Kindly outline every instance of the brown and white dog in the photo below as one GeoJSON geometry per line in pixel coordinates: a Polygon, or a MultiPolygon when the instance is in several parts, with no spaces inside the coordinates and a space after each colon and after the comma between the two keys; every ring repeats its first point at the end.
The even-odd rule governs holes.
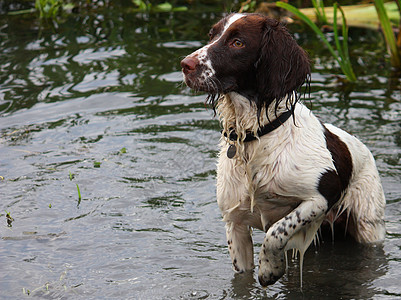
{"type": "Polygon", "coordinates": [[[259,282],[263,287],[276,282],[285,272],[285,252],[290,249],[298,249],[302,260],[303,254],[314,239],[318,229],[325,219],[332,224],[341,216],[347,222],[346,229],[359,243],[373,243],[383,240],[385,236],[384,214],[385,200],[382,187],[374,159],[368,148],[355,137],[329,124],[322,124],[306,106],[299,102],[300,88],[304,83],[309,84],[310,64],[307,55],[279,22],[258,14],[231,14],[220,21],[210,30],[210,43],[186,57],[181,63],[186,84],[195,90],[207,92],[209,101],[217,111],[223,128],[217,171],[217,201],[226,225],[227,242],[234,269],[237,273],[254,269],[253,245],[250,228],[257,228],[266,232],[259,258],[259,282]]]}

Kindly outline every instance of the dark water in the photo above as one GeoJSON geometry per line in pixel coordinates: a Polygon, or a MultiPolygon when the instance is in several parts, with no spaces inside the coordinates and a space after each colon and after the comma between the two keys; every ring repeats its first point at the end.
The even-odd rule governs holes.
{"type": "MultiPolygon", "coordinates": [[[[183,86],[179,66],[180,59],[203,44],[209,28],[221,14],[208,12],[143,15],[110,9],[102,12],[72,15],[55,28],[41,26],[30,18],[2,17],[0,22],[0,176],[5,177],[0,182],[0,299],[20,299],[29,296],[50,299],[252,299],[266,298],[291,299],[401,299],[401,75],[391,71],[382,38],[377,32],[353,29],[351,47],[360,80],[356,84],[343,86],[335,80],[339,70],[325,49],[312,33],[298,26],[291,27],[301,45],[310,53],[314,68],[310,106],[319,117],[355,134],[369,146],[377,160],[387,199],[386,220],[387,236],[382,246],[368,247],[339,239],[333,244],[328,239],[307,251],[304,266],[303,291],[300,290],[298,261],[291,262],[288,274],[266,290],[261,289],[254,275],[234,275],[226,248],[225,232],[215,200],[215,169],[219,124],[204,104],[205,95],[195,95],[183,86]],[[12,227],[7,226],[6,211],[13,217],[12,227]],[[78,199],[77,184],[83,198],[78,199]]],[[[260,232],[255,232],[256,254],[264,237],[260,232]]]]}

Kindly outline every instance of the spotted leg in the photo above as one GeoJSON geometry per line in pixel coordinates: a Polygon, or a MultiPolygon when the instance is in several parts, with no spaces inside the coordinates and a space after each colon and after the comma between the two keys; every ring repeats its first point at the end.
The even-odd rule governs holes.
{"type": "MultiPolygon", "coordinates": [[[[261,285],[266,286],[274,283],[285,273],[285,266],[284,251],[289,240],[301,230],[305,228],[312,228],[317,230],[318,226],[309,226],[313,223],[318,222],[320,224],[327,209],[327,202],[323,196],[318,195],[310,200],[304,201],[295,209],[289,214],[272,225],[266,233],[265,237],[259,257],[259,271],[258,278],[261,285]]],[[[297,243],[294,245],[299,249],[306,249],[310,244],[313,239],[312,238],[308,238],[300,240],[297,235],[297,243]]],[[[305,235],[311,236],[310,231],[305,235]]],[[[316,231],[311,234],[316,234],[316,231]]]]}
{"type": "Polygon", "coordinates": [[[232,260],[233,268],[236,272],[240,273],[254,269],[253,244],[251,234],[251,230],[249,226],[236,224],[229,221],[226,225],[226,233],[229,252],[232,260]]]}

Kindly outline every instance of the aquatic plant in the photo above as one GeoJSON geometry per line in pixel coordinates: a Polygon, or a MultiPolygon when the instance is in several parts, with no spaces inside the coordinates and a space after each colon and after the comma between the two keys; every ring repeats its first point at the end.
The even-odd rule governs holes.
{"type": "Polygon", "coordinates": [[[252,0],[248,0],[241,3],[241,6],[238,12],[240,13],[243,12],[253,12],[255,9],[257,2],[258,1],[252,0]]]}
{"type": "Polygon", "coordinates": [[[8,12],[9,15],[18,15],[39,12],[39,19],[56,19],[62,11],[72,10],[76,6],[72,3],[61,0],[35,0],[35,8],[15,11],[8,12]]]}
{"type": "Polygon", "coordinates": [[[183,6],[174,7],[171,3],[167,2],[166,2],[159,4],[153,4],[149,1],[137,0],[132,0],[132,3],[137,7],[134,11],[141,12],[172,12],[183,11],[187,11],[188,9],[187,7],[183,6]]]}
{"type": "Polygon", "coordinates": [[[326,24],[328,23],[325,11],[323,0],[312,0],[312,3],[315,9],[315,10],[317,21],[320,24],[326,24]]]}
{"type": "MultiPolygon", "coordinates": [[[[78,194],[78,202],[77,206],[78,208],[81,202],[82,198],[79,186],[77,183],[76,186],[78,194]]],[[[76,175],[70,172],[69,173],[69,178],[71,182],[75,176],[76,175]]]]}
{"type": "MultiPolygon", "coordinates": [[[[377,30],[378,26],[380,26],[380,22],[374,3],[362,3],[364,4],[344,5],[341,6],[344,12],[349,27],[356,27],[369,28],[373,30],[377,30]]],[[[397,2],[387,2],[383,4],[389,19],[393,26],[397,26],[400,22],[400,9],[397,5],[400,0],[397,2]]],[[[319,23],[316,14],[316,7],[311,8],[300,8],[299,10],[303,13],[313,21],[319,23]]],[[[333,24],[333,7],[328,6],[324,8],[327,20],[327,24],[333,24]]]]}
{"type": "Polygon", "coordinates": [[[333,21],[335,45],[337,50],[336,52],[333,47],[325,36],[320,28],[309,18],[298,9],[290,4],[279,1],[276,4],[276,5],[289,11],[306,23],[315,33],[319,36],[340,66],[340,67],[347,79],[347,80],[351,82],[356,81],[356,77],[354,72],[349,58],[348,43],[348,28],[344,14],[343,10],[339,7],[337,3],[334,4],[333,17],[333,21]],[[342,17],[342,28],[343,42],[341,45],[340,41],[337,26],[337,10],[340,10],[342,17]]]}
{"type": "Polygon", "coordinates": [[[336,47],[340,57],[341,61],[340,66],[349,81],[355,81],[356,77],[354,73],[350,59],[348,45],[348,28],[345,17],[344,12],[340,6],[338,6],[339,11],[340,10],[342,18],[342,46],[340,43],[338,31],[337,20],[337,2],[334,5],[334,13],[333,28],[336,47]]]}
{"type": "Polygon", "coordinates": [[[52,18],[53,19],[57,17],[57,16],[61,10],[65,10],[72,9],[75,5],[71,3],[67,3],[63,0],[36,0],[35,3],[35,7],[36,9],[39,13],[39,17],[42,19],[52,18]]]}
{"type": "Polygon", "coordinates": [[[76,184],[78,195],[78,201],[77,206],[78,208],[80,204],[82,199],[80,189],[78,184],[76,184]]]}
{"type": "MultiPolygon", "coordinates": [[[[395,67],[401,69],[401,45],[397,45],[396,39],[393,30],[391,22],[387,14],[384,4],[383,0],[375,0],[374,2],[376,9],[380,22],[390,56],[391,64],[395,67]]],[[[400,15],[401,13],[401,0],[396,1],[400,15]]],[[[399,36],[398,38],[401,44],[401,32],[398,32],[399,36]]],[[[401,29],[401,20],[399,26],[401,29]]]]}
{"type": "MultiPolygon", "coordinates": [[[[65,278],[67,274],[67,271],[63,271],[60,276],[59,280],[56,280],[51,282],[47,282],[40,286],[35,288],[32,290],[27,289],[23,287],[22,292],[23,294],[28,296],[33,295],[35,298],[35,295],[38,296],[42,295],[42,299],[44,294],[45,295],[49,295],[50,290],[53,290],[59,287],[63,287],[61,288],[66,291],[68,288],[65,283],[65,278]]],[[[77,287],[81,284],[79,284],[73,287],[77,287]]]]}

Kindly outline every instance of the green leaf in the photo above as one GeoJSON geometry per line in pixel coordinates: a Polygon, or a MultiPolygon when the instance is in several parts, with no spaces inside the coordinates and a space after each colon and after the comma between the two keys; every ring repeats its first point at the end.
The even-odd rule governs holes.
{"type": "Polygon", "coordinates": [[[80,204],[82,199],[80,189],[78,184],[76,184],[78,195],[78,202],[77,206],[78,208],[80,204]]]}
{"type": "Polygon", "coordinates": [[[138,7],[138,11],[144,12],[150,10],[151,6],[151,4],[146,4],[144,1],[140,0],[132,0],[133,4],[137,6],[138,7]]]}
{"type": "Polygon", "coordinates": [[[327,24],[327,19],[325,13],[324,7],[323,0],[312,0],[312,3],[315,9],[316,16],[318,21],[318,23],[325,24],[327,24]]]}
{"type": "MultiPolygon", "coordinates": [[[[334,22],[333,20],[334,34],[335,42],[338,53],[338,55],[327,39],[321,30],[308,17],[299,10],[293,6],[284,2],[278,1],[276,5],[285,9],[289,11],[306,23],[321,39],[327,47],[333,56],[340,66],[342,71],[349,81],[355,81],[356,79],[355,75],[353,72],[349,59],[347,59],[348,55],[348,46],[342,48],[339,42],[338,32],[337,25],[337,4],[334,5],[334,22]],[[343,53],[345,48],[347,50],[347,54],[343,53]]],[[[348,43],[348,36],[346,24],[344,15],[342,9],[343,19],[343,33],[345,33],[345,39],[344,43],[348,43]]]]}
{"type": "Polygon", "coordinates": [[[33,9],[27,9],[23,10],[13,11],[6,13],[9,15],[19,15],[24,14],[31,13],[35,12],[35,9],[31,8],[33,9]]]}
{"type": "Polygon", "coordinates": [[[68,4],[63,4],[62,7],[63,10],[71,10],[76,6],[72,3],[66,3],[68,4]]]}
{"type": "Polygon", "coordinates": [[[181,12],[188,11],[188,7],[184,6],[178,6],[180,7],[176,7],[171,10],[174,12],[181,12]]]}
{"type": "Polygon", "coordinates": [[[160,4],[155,7],[155,9],[159,11],[166,12],[172,11],[173,6],[170,3],[166,2],[161,4],[160,4]]]}
{"type": "Polygon", "coordinates": [[[277,6],[285,9],[289,11],[295,15],[307,24],[322,40],[336,60],[339,61],[339,58],[335,51],[326,38],[321,30],[304,14],[292,5],[279,1],[275,3],[277,6]]]}
{"type": "Polygon", "coordinates": [[[385,8],[383,0],[375,0],[374,2],[381,25],[386,42],[390,52],[392,65],[397,68],[401,68],[401,50],[398,49],[393,30],[385,8]]]}

